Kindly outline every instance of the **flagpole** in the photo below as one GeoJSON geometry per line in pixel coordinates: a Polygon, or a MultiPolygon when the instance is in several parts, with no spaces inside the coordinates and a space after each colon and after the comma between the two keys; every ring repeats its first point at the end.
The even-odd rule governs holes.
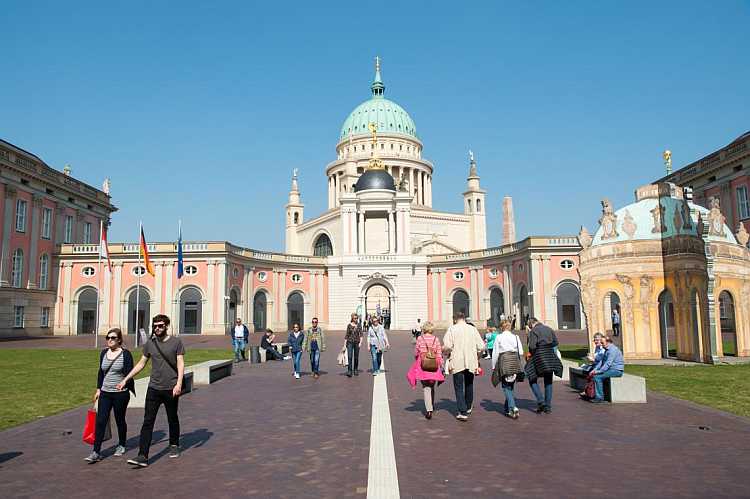
{"type": "Polygon", "coordinates": [[[140,287],[140,281],[141,273],[140,269],[141,259],[141,246],[142,223],[143,222],[139,221],[138,242],[138,264],[136,272],[137,278],[136,300],[135,321],[135,346],[137,349],[139,342],[139,309],[140,287]]]}
{"type": "MultiPolygon", "coordinates": [[[[173,319],[176,319],[175,322],[177,324],[177,328],[173,329],[173,334],[179,335],[179,328],[182,327],[181,321],[181,317],[176,317],[174,307],[174,303],[172,312],[173,314],[173,319]]],[[[178,219],[178,249],[181,253],[182,240],[181,231],[181,219],[178,219]]],[[[178,282],[177,286],[179,290],[179,279],[181,278],[180,271],[181,257],[180,259],[178,254],[178,266],[177,264],[178,282]]],[[[179,301],[177,305],[178,309],[176,314],[179,315],[179,301]]]]}
{"type": "Polygon", "coordinates": [[[98,333],[100,326],[100,317],[101,295],[102,280],[101,277],[101,251],[103,228],[103,222],[104,221],[100,220],[100,236],[98,254],[98,258],[97,275],[98,279],[97,292],[97,302],[94,337],[95,335],[95,349],[98,349],[98,333]]]}

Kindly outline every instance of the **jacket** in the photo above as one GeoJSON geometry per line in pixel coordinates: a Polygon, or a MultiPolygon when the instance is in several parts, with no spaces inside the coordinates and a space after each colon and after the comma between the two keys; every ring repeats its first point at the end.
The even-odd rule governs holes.
{"type": "Polygon", "coordinates": [[[289,344],[291,354],[292,353],[297,353],[303,351],[303,345],[305,337],[305,333],[301,330],[299,336],[295,338],[294,332],[290,330],[287,343],[289,344]]]}
{"type": "Polygon", "coordinates": [[[538,323],[529,331],[528,346],[531,356],[524,369],[525,374],[530,383],[535,383],[537,378],[549,373],[553,373],[558,377],[562,378],[563,372],[563,366],[555,351],[558,344],[557,339],[552,329],[542,323],[538,323]]]}
{"type": "Polygon", "coordinates": [[[319,350],[322,352],[326,350],[325,337],[324,330],[319,326],[316,331],[312,329],[314,328],[310,328],[305,332],[303,344],[303,350],[310,351],[310,344],[313,340],[317,340],[319,350]]]}
{"type": "MultiPolygon", "coordinates": [[[[126,375],[133,369],[134,365],[133,357],[130,351],[124,348],[122,349],[123,361],[123,369],[126,375]]],[[[100,368],[106,352],[110,349],[106,348],[100,352],[97,385],[97,389],[101,389],[105,376],[105,372],[100,368]]],[[[126,383],[125,388],[135,395],[134,381],[132,378],[126,383]]]]}
{"type": "MultiPolygon", "coordinates": [[[[247,343],[249,340],[249,330],[245,324],[242,324],[243,328],[243,340],[247,343]]],[[[233,343],[235,339],[234,334],[234,328],[237,326],[231,326],[230,329],[229,333],[232,340],[233,343]]]]}
{"type": "Polygon", "coordinates": [[[485,349],[485,345],[484,341],[475,327],[463,321],[459,321],[449,327],[443,339],[443,345],[445,350],[450,350],[449,361],[449,367],[450,373],[457,373],[466,370],[475,371],[479,366],[478,354],[485,349]]]}
{"type": "Polygon", "coordinates": [[[615,344],[610,344],[605,350],[601,363],[595,370],[598,372],[605,372],[609,370],[616,370],[622,372],[624,371],[624,359],[621,351],[615,344]]]}

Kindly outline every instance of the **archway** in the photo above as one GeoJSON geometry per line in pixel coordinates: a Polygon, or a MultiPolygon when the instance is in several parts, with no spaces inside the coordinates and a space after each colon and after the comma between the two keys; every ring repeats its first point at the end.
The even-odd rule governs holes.
{"type": "Polygon", "coordinates": [[[227,314],[227,326],[226,328],[228,335],[231,330],[232,332],[237,316],[237,312],[239,300],[239,296],[236,289],[231,289],[229,295],[228,307],[227,314]]]}
{"type": "Polygon", "coordinates": [[[333,256],[333,251],[332,244],[327,234],[324,233],[319,235],[315,241],[314,246],[314,256],[333,256]]]}
{"type": "Polygon", "coordinates": [[[262,291],[257,291],[253,300],[253,324],[255,332],[267,329],[267,301],[266,294],[262,291]]]}
{"type": "Polygon", "coordinates": [[[197,288],[191,287],[183,289],[180,295],[180,314],[181,334],[201,334],[202,316],[202,294],[197,288]]]}
{"type": "Polygon", "coordinates": [[[571,282],[564,282],[559,285],[556,292],[557,300],[557,316],[558,328],[563,329],[580,329],[581,325],[580,316],[581,312],[580,297],[580,292],[577,286],[571,282]]]}
{"type": "Polygon", "coordinates": [[[93,288],[87,288],[78,295],[77,312],[77,334],[93,334],[96,327],[97,291],[93,288]]]}
{"type": "Polygon", "coordinates": [[[674,312],[674,305],[672,296],[669,290],[665,289],[658,297],[659,322],[662,356],[664,358],[676,358],[677,352],[674,312]]]}
{"type": "Polygon", "coordinates": [[[526,323],[526,319],[530,316],[529,309],[529,304],[528,293],[526,285],[522,284],[519,290],[519,316],[516,322],[520,328],[524,327],[526,323]]]}
{"type": "Polygon", "coordinates": [[[491,325],[498,328],[500,324],[500,318],[504,313],[504,297],[502,291],[498,288],[493,288],[490,293],[490,315],[488,325],[491,325]]]}
{"type": "Polygon", "coordinates": [[[453,295],[453,313],[454,315],[460,312],[463,313],[465,317],[469,318],[470,303],[470,299],[468,294],[464,291],[459,289],[453,295]]]}
{"type": "Polygon", "coordinates": [[[287,304],[288,330],[292,330],[294,323],[299,324],[301,329],[305,329],[304,314],[304,299],[301,293],[295,291],[288,296],[287,304]]]}
{"type": "Polygon", "coordinates": [[[383,322],[384,327],[390,326],[390,314],[391,312],[390,293],[387,287],[381,284],[373,284],[368,287],[365,293],[365,312],[367,316],[377,315],[383,322]]]}
{"type": "Polygon", "coordinates": [[[604,311],[605,322],[607,327],[606,333],[610,335],[618,347],[622,348],[622,328],[623,320],[621,302],[618,294],[612,291],[605,296],[604,311]]]}
{"type": "Polygon", "coordinates": [[[134,334],[136,331],[136,318],[137,320],[137,327],[145,330],[147,335],[150,334],[150,294],[146,288],[140,287],[132,290],[128,296],[128,319],[127,334],[134,334]],[[137,317],[136,315],[136,300],[138,307],[137,317]],[[140,288],[140,294],[137,293],[140,288]]]}
{"type": "Polygon", "coordinates": [[[735,310],[733,296],[726,290],[720,293],[719,297],[720,319],[720,334],[722,345],[723,356],[737,356],[737,343],[736,320],[735,310]]]}

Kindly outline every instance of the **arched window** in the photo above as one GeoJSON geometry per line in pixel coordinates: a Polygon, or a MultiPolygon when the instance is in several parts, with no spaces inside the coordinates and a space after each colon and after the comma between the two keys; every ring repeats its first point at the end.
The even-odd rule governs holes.
{"type": "Polygon", "coordinates": [[[14,251],[12,259],[12,271],[11,282],[12,286],[17,288],[21,287],[22,278],[23,270],[23,250],[19,248],[14,251]]]}
{"type": "Polygon", "coordinates": [[[479,199],[477,199],[476,204],[476,211],[477,213],[481,213],[481,200],[479,199]]]}
{"type": "Polygon", "coordinates": [[[459,290],[454,293],[453,298],[453,313],[455,314],[459,312],[463,313],[465,317],[469,317],[470,301],[469,296],[464,290],[459,290]]]}
{"type": "Polygon", "coordinates": [[[42,254],[40,258],[39,288],[41,290],[46,290],[48,286],[49,268],[49,256],[46,254],[42,254]]]}
{"type": "Polygon", "coordinates": [[[467,209],[470,214],[472,209],[471,203],[471,200],[469,199],[467,199],[467,209]]]}
{"type": "Polygon", "coordinates": [[[327,234],[321,234],[316,240],[314,244],[314,256],[332,256],[333,254],[332,244],[327,234]]]}
{"type": "Polygon", "coordinates": [[[295,212],[294,215],[294,224],[298,224],[299,222],[299,214],[295,212]]]}

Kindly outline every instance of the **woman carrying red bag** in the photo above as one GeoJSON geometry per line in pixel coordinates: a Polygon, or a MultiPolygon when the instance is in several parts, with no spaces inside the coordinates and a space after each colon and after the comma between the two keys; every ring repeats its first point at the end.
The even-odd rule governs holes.
{"type": "Polygon", "coordinates": [[[431,419],[433,412],[433,404],[435,393],[435,386],[441,384],[445,379],[442,369],[443,360],[440,340],[433,334],[434,328],[433,323],[428,321],[423,324],[421,330],[421,335],[417,337],[415,347],[415,360],[407,374],[407,378],[412,387],[416,388],[416,381],[420,381],[423,388],[423,393],[425,408],[425,419],[431,419]]]}
{"type": "Polygon", "coordinates": [[[134,382],[131,378],[126,384],[125,389],[120,391],[116,387],[126,376],[133,369],[134,363],[131,352],[123,347],[123,337],[120,328],[113,328],[106,334],[107,348],[101,351],[99,362],[97,389],[94,395],[94,403],[98,405],[96,420],[95,440],[93,446],[93,451],[85,460],[91,463],[95,463],[101,460],[101,448],[105,432],[109,422],[110,409],[114,411],[114,416],[117,427],[119,442],[114,454],[116,456],[121,456],[125,453],[127,436],[126,412],[130,397],[130,391],[135,395],[134,382]]]}

